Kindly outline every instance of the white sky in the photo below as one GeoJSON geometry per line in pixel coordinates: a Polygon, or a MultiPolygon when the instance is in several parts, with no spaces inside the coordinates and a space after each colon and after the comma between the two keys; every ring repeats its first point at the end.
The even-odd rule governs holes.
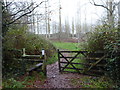
{"type": "MultiPolygon", "coordinates": [[[[77,19],[80,18],[81,22],[83,23],[85,22],[85,18],[86,18],[86,22],[91,23],[91,19],[93,24],[94,22],[95,24],[96,20],[100,19],[100,18],[103,13],[104,8],[103,10],[103,8],[94,6],[95,5],[90,4],[90,2],[89,2],[90,0],[60,0],[61,2],[61,7],[62,7],[61,11],[62,15],[61,14],[62,18],[62,23],[66,22],[65,21],[66,16],[71,21],[73,17],[74,19],[77,18],[77,19]],[[79,14],[77,15],[76,13],[78,12],[79,14]]],[[[58,10],[59,0],[49,0],[51,5],[51,11],[52,9],[56,11],[54,12],[53,12],[52,16],[54,20],[59,21],[58,14],[59,11],[58,10]]],[[[40,3],[41,1],[45,1],[43,0],[31,0],[37,3],[40,3]]],[[[32,1],[30,0],[14,0],[17,1],[32,1]]],[[[100,3],[101,0],[94,0],[97,2],[95,3],[100,3]]],[[[39,11],[41,9],[38,9],[38,13],[39,11]]],[[[44,8],[44,3],[43,6],[44,8]]],[[[8,1],[10,0],[6,0],[8,1]]]]}
{"type": "MultiPolygon", "coordinates": [[[[86,18],[86,22],[90,23],[92,19],[93,24],[94,22],[95,24],[96,20],[100,19],[103,14],[103,13],[105,10],[104,8],[95,6],[90,3],[90,1],[93,1],[91,0],[60,0],[62,9],[61,10],[62,16],[61,14],[62,18],[62,22],[64,22],[66,17],[69,18],[70,22],[72,19],[73,18],[80,18],[81,22],[85,23],[83,22],[85,22],[85,18],[86,18]],[[78,13],[80,14],[75,14],[78,13]]],[[[59,0],[49,0],[51,5],[50,9],[52,10],[53,9],[54,11],[52,15],[54,19],[56,19],[57,22],[59,20],[58,15],[59,10],[58,12],[58,10],[59,0]]],[[[45,0],[4,0],[7,1],[24,1],[22,2],[27,1],[33,1],[37,3],[41,3],[40,2],[45,0]]],[[[104,4],[109,0],[94,0],[96,3],[100,4],[103,3],[101,4],[105,3],[104,4]]],[[[41,9],[38,9],[38,13],[40,10],[41,9]]],[[[120,1],[118,0],[113,0],[116,1],[120,1]]],[[[44,3],[43,6],[44,8],[44,3]]]]}
{"type": "Polygon", "coordinates": [[[86,18],[86,22],[90,23],[91,23],[91,18],[92,20],[92,22],[95,23],[96,21],[96,20],[100,19],[101,15],[102,15],[104,10],[102,9],[104,8],[98,7],[97,7],[93,5],[88,1],[90,0],[61,0],[62,10],[61,10],[63,17],[63,18],[67,16],[67,18],[68,16],[71,21],[72,17],[77,18],[79,17],[82,23],[84,23],[85,22],[85,18],[86,18]],[[75,14],[78,13],[80,14],[75,14]]]}

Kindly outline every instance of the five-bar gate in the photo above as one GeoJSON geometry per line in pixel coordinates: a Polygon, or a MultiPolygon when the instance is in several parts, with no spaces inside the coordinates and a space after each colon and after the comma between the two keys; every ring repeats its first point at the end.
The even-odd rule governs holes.
{"type": "Polygon", "coordinates": [[[59,51],[58,49],[58,56],[59,70],[61,72],[73,72],[77,73],[75,72],[80,73],[83,71],[83,68],[82,68],[84,64],[84,62],[80,61],[81,59],[80,58],[84,59],[82,58],[87,57],[86,55],[87,51],[59,51]],[[79,68],[77,67],[79,64],[79,68]],[[73,70],[68,70],[71,69],[73,70]]]}
{"type": "Polygon", "coordinates": [[[106,63],[105,59],[106,55],[102,52],[95,52],[79,51],[59,51],[58,49],[58,57],[59,71],[62,72],[66,72],[79,73],[93,75],[98,75],[96,76],[104,74],[106,70],[105,67],[106,67],[106,63]]]}

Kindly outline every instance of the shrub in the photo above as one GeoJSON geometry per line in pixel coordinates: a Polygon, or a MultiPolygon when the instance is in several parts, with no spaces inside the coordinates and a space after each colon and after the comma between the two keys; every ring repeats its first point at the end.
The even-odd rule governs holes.
{"type": "Polygon", "coordinates": [[[116,28],[115,30],[113,29],[109,30],[107,29],[106,31],[106,27],[102,27],[102,25],[100,28],[100,26],[96,28],[94,32],[93,32],[87,36],[87,41],[83,46],[84,49],[90,51],[94,51],[92,52],[97,51],[104,51],[104,48],[106,41],[110,41],[114,42],[115,40],[115,34],[116,28]]]}
{"type": "Polygon", "coordinates": [[[106,75],[109,76],[113,81],[114,79],[114,82],[118,84],[119,88],[120,86],[119,82],[120,84],[120,37],[117,37],[115,42],[111,43],[110,42],[106,42],[105,51],[106,49],[107,55],[109,57],[106,58],[107,64],[107,71],[106,75]]]}
{"type": "Polygon", "coordinates": [[[106,59],[107,65],[106,67],[107,71],[106,75],[108,76],[117,83],[120,83],[120,73],[119,75],[120,71],[120,37],[119,30],[115,28],[111,29],[109,29],[104,26],[105,27],[100,27],[96,28],[94,32],[91,32],[93,33],[89,35],[88,38],[87,43],[83,46],[84,48],[85,49],[89,51],[103,51],[107,54],[107,58],[106,59]]]}
{"type": "Polygon", "coordinates": [[[40,36],[26,31],[27,27],[19,27],[19,29],[15,28],[10,28],[8,32],[7,32],[5,37],[4,35],[3,44],[3,67],[2,65],[3,71],[3,78],[4,76],[8,78],[11,76],[11,77],[24,74],[26,68],[27,67],[23,66],[28,64],[28,62],[24,62],[23,60],[14,59],[16,58],[20,58],[22,54],[22,48],[26,48],[27,54],[37,54],[42,50],[40,49],[44,48],[47,54],[47,57],[49,57],[53,55],[55,51],[55,47],[48,41],[40,36]],[[38,53],[36,52],[37,50],[38,52],[38,53]]]}

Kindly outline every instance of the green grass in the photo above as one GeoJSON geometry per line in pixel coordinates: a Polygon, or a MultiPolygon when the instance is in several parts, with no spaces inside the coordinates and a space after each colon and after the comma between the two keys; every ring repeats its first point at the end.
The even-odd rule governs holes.
{"type": "Polygon", "coordinates": [[[55,53],[55,54],[47,59],[47,65],[50,64],[52,64],[56,62],[57,61],[58,61],[57,53],[55,53]]]}
{"type": "Polygon", "coordinates": [[[81,48],[78,48],[78,45],[80,44],[76,43],[64,42],[52,42],[55,47],[59,49],[74,50],[79,50],[81,48]]]}

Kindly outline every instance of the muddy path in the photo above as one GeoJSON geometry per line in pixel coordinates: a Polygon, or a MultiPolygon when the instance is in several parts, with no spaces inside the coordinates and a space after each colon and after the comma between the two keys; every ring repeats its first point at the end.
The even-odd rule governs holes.
{"type": "Polygon", "coordinates": [[[43,87],[44,88],[79,88],[77,87],[82,88],[82,86],[81,85],[77,86],[72,85],[71,80],[72,79],[77,78],[81,78],[86,76],[75,73],[60,73],[59,70],[58,66],[58,62],[55,63],[47,66],[47,79],[43,87]]]}
{"type": "MultiPolygon", "coordinates": [[[[71,83],[71,79],[76,79],[76,78],[80,79],[78,78],[88,77],[85,75],[83,75],[75,73],[61,73],[59,72],[58,61],[56,63],[49,65],[47,65],[47,79],[45,81],[44,85],[40,86],[42,85],[38,84],[34,85],[38,88],[82,88],[82,86],[81,85],[77,86],[75,86],[71,83]]],[[[78,81],[81,82],[83,81],[78,81]]]]}
{"type": "Polygon", "coordinates": [[[49,88],[72,88],[73,87],[70,82],[70,78],[74,75],[72,74],[63,74],[59,73],[58,62],[55,63],[51,65],[48,65],[47,68],[47,82],[45,86],[49,88]]]}

